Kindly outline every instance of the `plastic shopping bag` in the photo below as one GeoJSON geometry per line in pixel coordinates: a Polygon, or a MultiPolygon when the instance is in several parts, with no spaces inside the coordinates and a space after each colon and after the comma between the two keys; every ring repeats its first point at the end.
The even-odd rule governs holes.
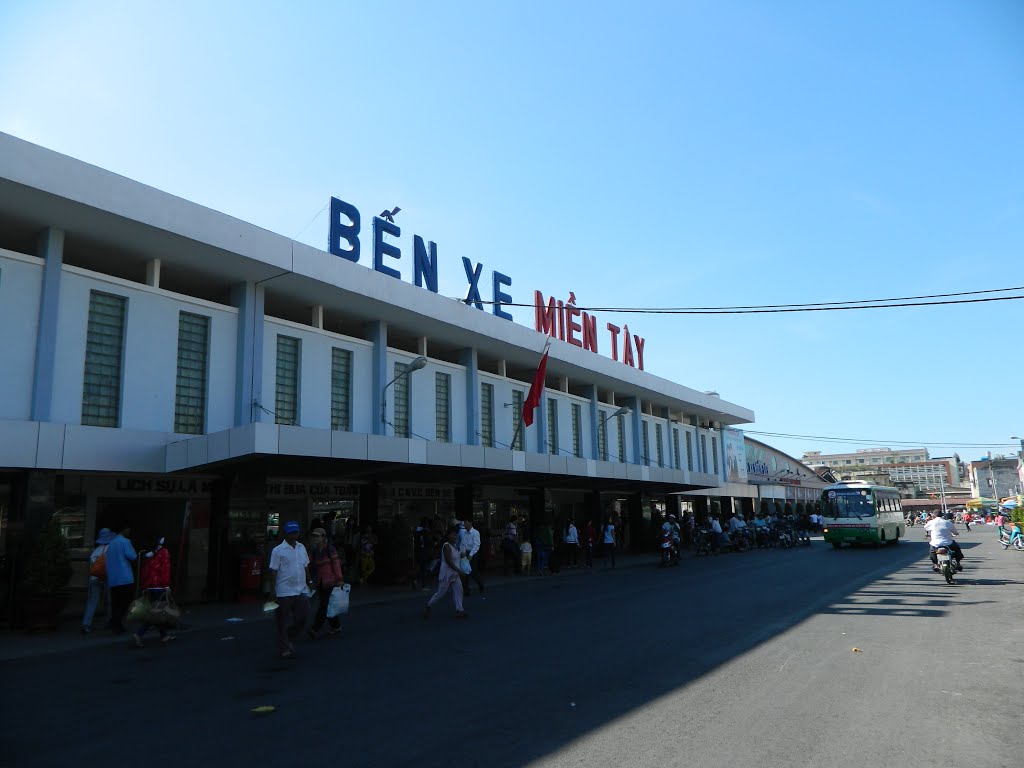
{"type": "Polygon", "coordinates": [[[460,568],[461,572],[465,575],[469,575],[472,571],[470,560],[466,557],[462,557],[460,561],[460,568]]]}
{"type": "Polygon", "coordinates": [[[347,614],[349,610],[349,605],[350,585],[335,586],[329,597],[326,613],[328,618],[333,618],[340,615],[347,614]]]}

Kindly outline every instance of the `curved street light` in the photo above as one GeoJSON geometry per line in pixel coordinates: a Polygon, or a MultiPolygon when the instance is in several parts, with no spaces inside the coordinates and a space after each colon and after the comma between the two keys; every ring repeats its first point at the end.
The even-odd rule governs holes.
{"type": "Polygon", "coordinates": [[[385,385],[382,391],[381,421],[386,424],[386,390],[401,377],[410,375],[414,371],[424,368],[429,362],[427,357],[423,356],[418,356],[411,361],[403,372],[397,375],[385,385]]]}

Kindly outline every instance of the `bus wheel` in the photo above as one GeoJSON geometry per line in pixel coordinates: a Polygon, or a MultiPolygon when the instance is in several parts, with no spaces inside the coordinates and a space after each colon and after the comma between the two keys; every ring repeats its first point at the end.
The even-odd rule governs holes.
{"type": "Polygon", "coordinates": [[[898,545],[900,540],[900,538],[899,531],[897,530],[894,538],[888,541],[889,546],[890,545],[898,545]]]}
{"type": "Polygon", "coordinates": [[[878,547],[887,544],[886,536],[883,528],[879,534],[879,539],[875,546],[878,547]]]}
{"type": "Polygon", "coordinates": [[[834,549],[840,549],[842,545],[841,542],[832,542],[832,545],[834,549]]]}

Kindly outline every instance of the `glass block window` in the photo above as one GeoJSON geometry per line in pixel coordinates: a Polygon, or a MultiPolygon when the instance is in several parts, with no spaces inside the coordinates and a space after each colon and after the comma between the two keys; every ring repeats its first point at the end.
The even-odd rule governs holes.
{"type": "Polygon", "coordinates": [[[351,431],[351,401],[352,379],[352,352],[346,349],[332,348],[331,388],[331,421],[333,430],[351,431]]]}
{"type": "Polygon", "coordinates": [[[512,415],[512,423],[514,438],[513,450],[524,451],[524,437],[525,425],[520,426],[523,413],[525,393],[520,390],[513,390],[512,395],[513,414],[512,415]]]}
{"type": "Polygon", "coordinates": [[[405,363],[397,362],[394,367],[395,380],[393,385],[394,399],[393,427],[396,436],[405,437],[410,437],[410,383],[409,366],[405,363]]]}
{"type": "Polygon", "coordinates": [[[673,429],[673,464],[675,469],[681,469],[681,461],[680,450],[679,433],[678,429],[673,429]]]}
{"type": "Polygon", "coordinates": [[[692,472],[694,468],[693,463],[692,440],[692,435],[688,430],[685,434],[686,453],[687,461],[687,469],[692,472]]]}
{"type": "Polygon", "coordinates": [[[644,420],[641,421],[642,427],[642,463],[646,465],[650,464],[649,430],[649,424],[644,420]]]}
{"type": "Polygon", "coordinates": [[[577,457],[582,457],[581,437],[581,408],[580,404],[572,403],[572,426],[573,448],[573,455],[577,457]]]}
{"type": "Polygon", "coordinates": [[[661,423],[655,423],[655,443],[656,441],[655,449],[657,464],[658,467],[664,467],[663,456],[663,447],[662,445],[663,431],[661,423]]]}
{"type": "Polygon", "coordinates": [[[205,408],[207,391],[208,345],[210,317],[186,312],[179,312],[179,319],[175,408],[175,432],[189,434],[203,434],[205,430],[205,408]]]}
{"type": "Polygon", "coordinates": [[[618,459],[620,463],[626,463],[625,442],[625,416],[620,414],[617,418],[618,446],[618,459]]]}
{"type": "Polygon", "coordinates": [[[711,440],[712,446],[713,472],[717,475],[719,471],[719,465],[717,447],[717,438],[713,436],[711,440]]]}
{"type": "Polygon", "coordinates": [[[600,459],[604,461],[608,460],[607,422],[608,417],[606,411],[599,411],[598,432],[599,454],[600,459]]]}
{"type": "Polygon", "coordinates": [[[706,435],[702,434],[700,436],[700,454],[701,464],[700,471],[707,472],[708,465],[707,458],[707,452],[706,435]]]}
{"type": "Polygon", "coordinates": [[[494,414],[493,410],[494,390],[493,385],[488,383],[481,383],[480,402],[481,416],[480,420],[481,436],[482,445],[486,447],[494,447],[494,414]]]}
{"type": "Polygon", "coordinates": [[[299,374],[301,347],[301,341],[296,338],[277,335],[275,402],[275,424],[296,425],[298,421],[299,397],[299,374]]]}
{"type": "Polygon", "coordinates": [[[549,453],[555,455],[559,454],[558,439],[557,402],[554,398],[548,397],[547,400],[548,443],[549,453]]]}
{"type": "Polygon", "coordinates": [[[450,413],[451,409],[450,398],[451,375],[446,373],[435,372],[435,439],[440,442],[451,442],[451,425],[450,413]]]}
{"type": "Polygon", "coordinates": [[[124,333],[126,316],[127,298],[91,290],[89,304],[82,404],[82,425],[119,427],[124,333]]]}

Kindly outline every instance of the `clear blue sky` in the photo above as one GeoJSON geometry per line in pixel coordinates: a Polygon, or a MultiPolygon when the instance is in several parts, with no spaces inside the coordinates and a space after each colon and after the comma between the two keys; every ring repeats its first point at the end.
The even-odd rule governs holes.
{"type": "MultiPolygon", "coordinates": [[[[403,252],[415,233],[438,242],[442,293],[464,294],[463,255],[512,276],[515,301],[531,301],[534,288],[590,306],[706,306],[790,303],[951,292],[1024,285],[1024,2],[859,2],[480,3],[52,2],[31,2],[0,2],[0,129],[323,248],[326,243],[326,213],[307,226],[332,194],[356,204],[365,216],[399,204],[403,252]]],[[[862,448],[893,440],[999,445],[1024,432],[1022,301],[934,308],[768,316],[672,317],[598,315],[647,337],[647,370],[754,409],[759,430],[867,439],[862,448]]],[[[787,452],[847,450],[820,440],[766,439],[787,452]]],[[[963,459],[977,458],[985,449],[959,449],[963,459]]],[[[532,325],[529,309],[516,320],[532,325]]]]}

